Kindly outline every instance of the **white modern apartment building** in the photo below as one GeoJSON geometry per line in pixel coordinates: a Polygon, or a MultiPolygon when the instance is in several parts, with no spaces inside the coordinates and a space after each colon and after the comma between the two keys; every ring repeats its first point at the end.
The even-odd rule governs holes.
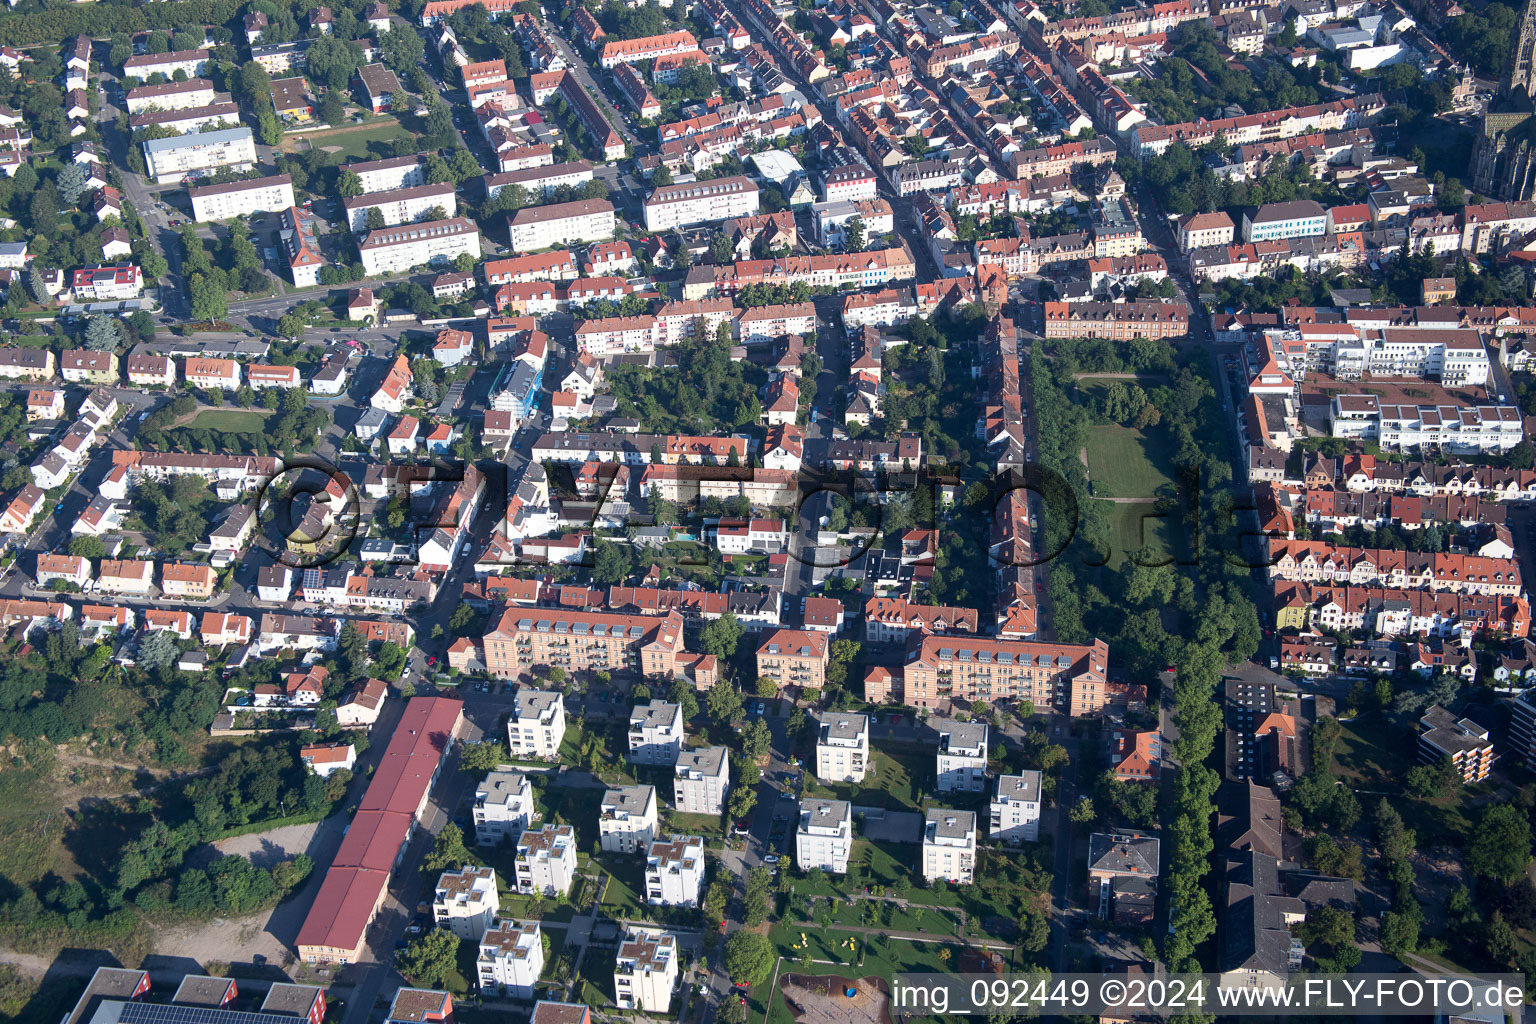
{"type": "Polygon", "coordinates": [[[370,276],[405,271],[419,266],[451,263],[460,255],[466,254],[477,260],[481,257],[480,235],[475,222],[466,218],[453,218],[385,228],[368,233],[359,246],[365,274],[370,276]]]}
{"type": "Polygon", "coordinates": [[[544,957],[540,924],[536,921],[521,922],[498,920],[480,937],[477,963],[480,992],[495,993],[507,998],[530,1000],[544,966],[544,957]]]}
{"type": "Polygon", "coordinates": [[[354,233],[360,234],[367,230],[368,211],[378,209],[385,227],[412,223],[435,208],[442,208],[441,218],[454,218],[457,213],[456,188],[451,182],[418,185],[344,198],[342,203],[349,224],[354,233]]]}
{"type": "Polygon", "coordinates": [[[679,705],[654,699],[647,705],[637,705],[631,712],[628,729],[628,759],[631,763],[662,766],[677,764],[684,737],[683,719],[679,705]]]}
{"type": "Polygon", "coordinates": [[[220,221],[236,218],[243,218],[257,213],[276,212],[296,206],[291,177],[286,174],[265,177],[189,188],[193,219],[201,222],[220,221]]]}
{"type": "Polygon", "coordinates": [[[609,239],[615,236],[616,220],[612,203],[603,199],[585,199],[576,201],[521,209],[511,218],[509,231],[511,247],[516,252],[532,252],[548,248],[609,239]]]}
{"type": "Polygon", "coordinates": [[[656,231],[751,215],[758,212],[760,195],[758,185],[744,175],[657,187],[643,203],[647,230],[656,231]]]}
{"type": "Polygon", "coordinates": [[[566,718],[561,694],[553,691],[521,690],[515,695],[512,713],[508,723],[509,750],[515,758],[556,761],[566,728],[566,718]]]}
{"type": "Polygon", "coordinates": [[[460,871],[443,871],[434,891],[433,912],[434,920],[438,927],[446,928],[462,939],[476,940],[494,921],[499,910],[499,896],[494,868],[465,865],[460,871]]]}
{"type": "Polygon", "coordinates": [[[674,806],[680,813],[723,814],[725,795],[729,782],[729,764],[726,747],[691,747],[680,754],[674,767],[674,806]]]}
{"type": "Polygon", "coordinates": [[[352,172],[358,176],[363,193],[375,193],[426,184],[425,170],[422,157],[417,154],[349,164],[342,167],[342,172],[352,172]]]}
{"type": "Polygon", "coordinates": [[[630,928],[619,947],[615,965],[615,996],[618,1009],[660,1014],[669,1013],[679,973],[676,937],[666,933],[653,934],[630,928]]]}
{"type": "Polygon", "coordinates": [[[601,802],[599,818],[599,835],[601,848],[607,852],[632,853],[645,850],[655,838],[658,825],[656,791],[651,785],[613,787],[606,791],[601,802]]]}
{"type": "Polygon", "coordinates": [[[867,715],[851,713],[824,713],[820,718],[816,750],[815,773],[818,779],[827,782],[862,782],[866,775],[869,753],[869,719],[867,715]]]}
{"type": "Polygon", "coordinates": [[[526,830],[517,843],[515,865],[518,892],[528,894],[565,894],[569,892],[577,867],[576,837],[570,825],[547,825],[538,831],[526,830]]]}
{"type": "Polygon", "coordinates": [[[142,144],[148,176],[162,184],[176,180],[188,174],[208,172],[227,167],[240,172],[254,167],[257,158],[254,137],[250,129],[244,126],[193,135],[171,137],[146,141],[142,144]]]}
{"type": "Polygon", "coordinates": [[[989,834],[993,840],[1012,844],[1037,841],[1039,834],[1039,822],[1041,814],[1041,772],[1028,769],[1017,775],[1000,775],[997,780],[996,791],[990,806],[989,834]]]}
{"type": "Polygon", "coordinates": [[[699,906],[704,882],[705,864],[703,840],[697,836],[675,836],[668,839],[653,841],[648,847],[645,874],[646,901],[653,905],[682,906],[699,906]]]}
{"type": "Polygon", "coordinates": [[[1253,242],[1321,236],[1327,233],[1327,210],[1314,200],[1297,200],[1263,205],[1255,210],[1245,211],[1243,218],[1244,241],[1253,242]]]}
{"type": "Polygon", "coordinates": [[[975,812],[936,808],[926,811],[922,847],[922,863],[923,875],[929,882],[950,881],[959,884],[970,884],[974,878],[976,846],[976,817],[975,812]]]}
{"type": "Polygon", "coordinates": [[[846,874],[853,840],[851,806],[849,802],[840,800],[813,799],[801,801],[796,838],[795,866],[802,871],[818,868],[829,873],[846,874]]]}
{"type": "Polygon", "coordinates": [[[982,722],[961,722],[950,720],[939,720],[934,723],[939,733],[937,756],[937,789],[939,793],[956,792],[984,792],[988,746],[988,726],[982,722]]]}
{"type": "Polygon", "coordinates": [[[1452,454],[1501,453],[1508,451],[1523,439],[1522,416],[1514,406],[1419,406],[1382,404],[1377,396],[1368,394],[1335,394],[1329,404],[1329,428],[1332,436],[1378,442],[1383,449],[1391,451],[1425,448],[1439,449],[1452,454]]]}
{"type": "Polygon", "coordinates": [[[168,82],[163,84],[139,86],[128,91],[125,100],[126,111],[132,116],[153,110],[168,110],[191,109],[212,105],[217,100],[212,81],[205,79],[195,78],[180,82],[168,82]]]}
{"type": "Polygon", "coordinates": [[[535,815],[535,807],[530,783],[526,775],[519,772],[492,771],[476,789],[473,810],[477,846],[493,845],[517,838],[529,827],[535,815]]]}
{"type": "Polygon", "coordinates": [[[1330,357],[1324,368],[1340,379],[1355,379],[1366,373],[1382,376],[1434,378],[1447,387],[1480,386],[1487,384],[1490,376],[1490,360],[1478,331],[1412,328],[1390,328],[1378,331],[1369,330],[1335,339],[1325,354],[1330,357]]]}

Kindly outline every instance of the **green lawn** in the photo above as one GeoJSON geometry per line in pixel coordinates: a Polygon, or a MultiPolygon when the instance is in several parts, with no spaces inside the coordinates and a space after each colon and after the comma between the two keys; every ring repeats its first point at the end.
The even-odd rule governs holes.
{"type": "Polygon", "coordinates": [[[315,147],[338,152],[341,158],[366,159],[376,155],[367,147],[370,142],[402,139],[409,140],[415,138],[393,117],[385,117],[359,125],[286,136],[281,148],[286,152],[291,145],[294,152],[302,151],[304,145],[296,140],[303,139],[315,147]]]}
{"type": "Polygon", "coordinates": [[[1115,425],[1099,425],[1091,428],[1089,444],[1089,465],[1094,494],[1100,497],[1155,497],[1165,488],[1171,491],[1173,486],[1172,469],[1164,433],[1156,430],[1148,434],[1130,427],[1115,425]]]}
{"type": "MultiPolygon", "coordinates": [[[[1402,793],[1407,771],[1416,763],[1414,740],[1406,730],[1396,728],[1379,713],[1369,713],[1342,724],[1342,731],[1334,759],[1336,771],[1357,789],[1365,791],[1360,798],[1367,815],[1373,810],[1381,792],[1402,793]]],[[[1494,788],[1489,782],[1455,788],[1449,795],[1430,799],[1401,796],[1390,800],[1409,826],[1416,831],[1421,849],[1441,842],[1461,847],[1474,830],[1474,822],[1479,813],[1474,805],[1485,801],[1494,788]]]]}
{"type": "Polygon", "coordinates": [[[861,784],[847,783],[826,784],[806,774],[806,794],[813,796],[834,797],[859,805],[901,810],[921,810],[923,803],[923,793],[931,787],[936,767],[933,752],[916,750],[872,751],[871,760],[872,770],[861,784]]]}
{"type": "Polygon", "coordinates": [[[1127,554],[1146,548],[1152,558],[1167,556],[1181,558],[1183,546],[1178,541],[1178,524],[1153,515],[1154,506],[1150,504],[1126,504],[1100,501],[1098,505],[1102,508],[1112,527],[1112,550],[1110,554],[1109,567],[1116,570],[1127,554]]]}
{"type": "Polygon", "coordinates": [[[228,433],[263,433],[269,411],[230,409],[204,409],[196,414],[185,426],[190,429],[205,429],[228,433]]]}
{"type": "MultiPolygon", "coordinates": [[[[784,960],[780,965],[780,977],[786,974],[832,975],[853,979],[876,975],[887,980],[900,973],[947,973],[960,949],[960,943],[919,943],[906,940],[781,924],[771,927],[768,937],[784,960]],[[802,965],[798,959],[806,953],[814,960],[829,960],[834,962],[802,965]],[[948,960],[940,954],[947,950],[948,960]],[[851,939],[855,948],[847,946],[851,939]]],[[[749,1020],[757,1020],[766,1012],[766,1024],[793,1024],[794,1018],[777,989],[769,991],[770,982],[763,982],[748,994],[749,1020]]]]}

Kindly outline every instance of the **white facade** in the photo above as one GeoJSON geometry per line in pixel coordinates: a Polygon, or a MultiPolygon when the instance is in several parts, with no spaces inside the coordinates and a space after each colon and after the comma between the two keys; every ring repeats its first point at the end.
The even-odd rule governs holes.
{"type": "Polygon", "coordinates": [[[989,834],[993,840],[1013,844],[1036,841],[1039,835],[1041,776],[1039,771],[1029,770],[1017,775],[999,775],[996,790],[990,805],[989,834]]]}
{"type": "Polygon", "coordinates": [[[829,782],[862,782],[866,775],[869,753],[869,719],[867,715],[848,713],[826,713],[820,719],[816,751],[815,773],[818,779],[829,782]]]}
{"type": "Polygon", "coordinates": [[[937,792],[984,792],[987,756],[988,726],[980,722],[943,721],[936,724],[939,732],[939,743],[937,755],[937,792]]]}
{"type": "Polygon", "coordinates": [[[156,86],[141,86],[128,91],[125,100],[126,110],[131,116],[154,110],[168,110],[191,109],[212,105],[217,98],[211,81],[204,79],[193,79],[185,82],[172,82],[156,86]]]}
{"type": "Polygon", "coordinates": [[[674,767],[674,808],[680,812],[718,815],[724,812],[725,794],[729,784],[729,763],[726,748],[722,747],[688,748],[680,754],[674,767]]]}
{"type": "Polygon", "coordinates": [[[493,771],[476,787],[473,811],[477,845],[492,845],[518,837],[528,828],[535,816],[534,802],[530,783],[526,776],[518,772],[493,771]]]}
{"type": "Polygon", "coordinates": [[[648,845],[645,875],[646,900],[650,905],[699,906],[704,883],[705,865],[703,839],[696,836],[675,836],[667,840],[655,841],[648,845]]]}
{"type": "Polygon", "coordinates": [[[628,732],[628,760],[632,763],[662,766],[676,764],[682,748],[684,729],[680,705],[653,699],[648,705],[635,707],[630,714],[628,732]]]}
{"type": "Polygon", "coordinates": [[[365,232],[368,210],[378,209],[386,227],[412,223],[434,208],[442,207],[444,218],[454,218],[457,213],[456,189],[452,183],[436,183],[361,195],[343,199],[343,206],[351,228],[356,233],[365,232]]]}
{"type": "Polygon", "coordinates": [[[615,996],[618,1009],[661,1014],[669,1013],[679,973],[676,937],[665,933],[657,935],[645,934],[631,930],[620,945],[615,964],[615,996]]]}
{"type": "Polygon", "coordinates": [[[202,172],[228,167],[238,170],[246,170],[254,166],[257,158],[254,136],[248,127],[237,127],[206,133],[146,141],[143,146],[148,176],[163,184],[192,172],[202,172]]]}
{"type": "Polygon", "coordinates": [[[590,199],[541,207],[529,207],[518,211],[512,219],[509,231],[511,247],[516,252],[532,252],[546,248],[614,238],[616,221],[612,204],[606,200],[590,199]]]}
{"type": "Polygon", "coordinates": [[[556,691],[520,690],[515,697],[513,711],[508,723],[509,750],[515,758],[557,761],[566,726],[562,695],[556,691]]]}
{"type": "Polygon", "coordinates": [[[479,938],[493,922],[499,909],[499,898],[495,870],[490,867],[475,867],[466,865],[459,871],[446,871],[441,874],[434,893],[433,912],[435,924],[451,931],[459,938],[472,941],[479,938]]]}
{"type": "Polygon", "coordinates": [[[757,214],[759,207],[759,187],[743,175],[706,181],[658,187],[645,202],[644,207],[647,230],[655,231],[757,214]]]}
{"type": "Polygon", "coordinates": [[[351,171],[357,175],[364,194],[381,192],[426,184],[425,171],[421,158],[417,156],[406,156],[346,165],[342,167],[342,171],[351,171]]]}
{"type": "Polygon", "coordinates": [[[522,893],[565,894],[569,892],[577,866],[576,836],[570,825],[546,825],[540,831],[526,830],[519,840],[516,853],[517,890],[522,893]]]}
{"type": "Polygon", "coordinates": [[[853,840],[851,806],[847,801],[816,799],[801,801],[796,839],[795,865],[801,872],[817,868],[829,873],[846,874],[853,840]]]}
{"type": "Polygon", "coordinates": [[[482,256],[478,229],[473,221],[463,218],[398,226],[370,232],[361,243],[360,252],[365,274],[370,276],[405,271],[419,266],[452,263],[458,256],[466,254],[477,260],[482,256]]]}
{"type": "Polygon", "coordinates": [[[480,936],[477,962],[479,986],[482,993],[495,993],[507,998],[526,1000],[531,999],[545,963],[540,925],[537,921],[521,922],[498,920],[480,936]]]}
{"type": "Polygon", "coordinates": [[[274,212],[296,206],[290,175],[284,174],[224,184],[189,188],[193,220],[204,222],[241,218],[257,213],[274,212]]]}
{"type": "Polygon", "coordinates": [[[976,817],[974,812],[934,808],[925,812],[925,824],[922,845],[922,865],[924,877],[930,882],[949,881],[959,884],[970,884],[974,879],[976,844],[976,817]]]}
{"type": "Polygon", "coordinates": [[[657,834],[657,800],[655,788],[649,785],[614,787],[604,794],[600,808],[599,821],[600,847],[607,852],[632,853],[647,849],[657,834]]]}

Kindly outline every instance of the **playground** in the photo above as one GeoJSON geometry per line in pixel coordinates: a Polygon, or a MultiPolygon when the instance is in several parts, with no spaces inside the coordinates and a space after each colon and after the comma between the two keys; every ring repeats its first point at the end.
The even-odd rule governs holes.
{"type": "Polygon", "coordinates": [[[891,1024],[887,980],[873,975],[852,981],[843,977],[789,974],[781,978],[781,992],[797,1024],[891,1024]]]}

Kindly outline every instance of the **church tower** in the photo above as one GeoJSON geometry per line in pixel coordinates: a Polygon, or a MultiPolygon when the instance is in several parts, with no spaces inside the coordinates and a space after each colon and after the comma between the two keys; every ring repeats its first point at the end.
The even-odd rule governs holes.
{"type": "Polygon", "coordinates": [[[1536,94],[1536,0],[1527,0],[1522,13],[1519,32],[1511,53],[1509,68],[1502,92],[1508,97],[1522,96],[1529,98],[1536,94]]]}

